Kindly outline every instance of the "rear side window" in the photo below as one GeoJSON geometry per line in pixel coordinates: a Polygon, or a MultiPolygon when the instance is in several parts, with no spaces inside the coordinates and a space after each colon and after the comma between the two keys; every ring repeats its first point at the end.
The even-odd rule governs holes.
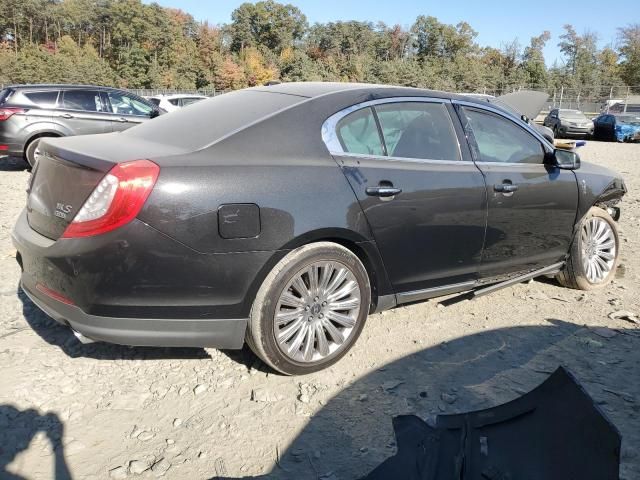
{"type": "Polygon", "coordinates": [[[544,151],[541,143],[533,136],[509,120],[493,114],[465,108],[464,111],[468,120],[476,145],[472,145],[480,161],[487,162],[519,163],[542,164],[544,159],[544,151]]]}
{"type": "Polygon", "coordinates": [[[168,102],[173,105],[176,106],[178,106],[179,102],[179,100],[178,98],[174,98],[172,99],[168,99],[168,102]]]}
{"type": "Polygon", "coordinates": [[[43,108],[53,108],[57,105],[58,91],[38,91],[36,92],[24,92],[23,95],[29,100],[35,104],[43,108]]]}
{"type": "Polygon", "coordinates": [[[344,152],[351,153],[371,155],[384,155],[383,147],[380,138],[375,118],[371,108],[364,108],[348,115],[341,120],[337,126],[337,135],[344,152]]]}
{"type": "Polygon", "coordinates": [[[457,138],[453,128],[450,116],[445,106],[439,103],[411,102],[379,104],[375,108],[378,116],[385,144],[389,156],[405,158],[443,160],[460,160],[457,138]]]}
{"type": "Polygon", "coordinates": [[[99,91],[87,90],[70,90],[63,93],[62,107],[68,109],[95,112],[99,112],[104,111],[100,97],[99,91]]]}

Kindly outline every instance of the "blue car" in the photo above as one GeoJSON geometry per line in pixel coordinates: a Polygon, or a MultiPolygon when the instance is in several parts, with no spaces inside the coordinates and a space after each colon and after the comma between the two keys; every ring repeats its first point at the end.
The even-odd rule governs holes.
{"type": "Polygon", "coordinates": [[[600,140],[606,140],[622,142],[631,141],[640,141],[640,114],[634,113],[632,114],[621,114],[617,115],[609,114],[603,114],[594,119],[594,138],[600,140]]]}

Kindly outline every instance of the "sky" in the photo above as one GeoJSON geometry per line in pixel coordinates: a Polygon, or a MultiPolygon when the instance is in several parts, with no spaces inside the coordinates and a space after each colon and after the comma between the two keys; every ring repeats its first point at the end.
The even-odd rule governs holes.
{"type": "MultiPolygon", "coordinates": [[[[280,0],[281,3],[290,3],[298,7],[307,17],[309,23],[343,20],[382,21],[390,25],[400,24],[408,29],[419,14],[436,16],[441,22],[453,24],[466,20],[478,33],[477,42],[483,46],[492,46],[498,48],[516,38],[524,48],[531,38],[549,29],[552,36],[544,52],[547,64],[551,66],[555,60],[561,61],[561,55],[557,45],[560,36],[563,32],[562,25],[571,23],[579,34],[592,30],[598,34],[600,47],[610,44],[615,45],[618,27],[640,22],[640,13],[631,13],[636,9],[627,9],[625,13],[613,11],[606,12],[601,1],[583,0],[577,3],[543,0],[525,2],[488,0],[477,1],[377,0],[280,0]]],[[[180,9],[192,15],[198,20],[207,20],[213,24],[230,23],[232,11],[244,2],[240,0],[155,0],[161,5],[180,9]]]]}

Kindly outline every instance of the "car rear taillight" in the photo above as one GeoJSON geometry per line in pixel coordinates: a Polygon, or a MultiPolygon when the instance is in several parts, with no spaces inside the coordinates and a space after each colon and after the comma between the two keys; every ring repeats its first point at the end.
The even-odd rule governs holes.
{"type": "Polygon", "coordinates": [[[113,167],[94,190],[63,234],[61,238],[72,238],[93,236],[109,232],[126,224],[133,220],[139,213],[154,186],[160,171],[159,166],[148,160],[138,160],[130,162],[122,163],[113,167]]]}
{"type": "Polygon", "coordinates": [[[26,111],[25,109],[16,107],[0,107],[0,121],[4,121],[8,120],[11,116],[17,113],[25,113],[26,111]]]}
{"type": "Polygon", "coordinates": [[[40,292],[55,300],[63,303],[69,305],[74,305],[73,301],[60,293],[40,283],[36,283],[36,289],[40,292]]]}

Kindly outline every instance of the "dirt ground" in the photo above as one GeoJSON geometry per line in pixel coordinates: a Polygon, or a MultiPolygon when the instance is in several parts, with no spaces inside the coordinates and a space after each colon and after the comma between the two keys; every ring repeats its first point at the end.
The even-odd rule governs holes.
{"type": "Polygon", "coordinates": [[[542,382],[559,364],[568,367],[623,434],[621,478],[640,479],[640,325],[628,320],[608,318],[611,313],[626,310],[640,315],[640,145],[589,142],[580,152],[583,159],[603,164],[622,172],[630,191],[621,206],[622,260],[614,282],[599,292],[566,290],[550,279],[522,284],[479,299],[443,308],[433,301],[371,316],[357,345],[347,357],[328,370],[304,377],[284,377],[268,371],[249,351],[137,348],[101,344],[83,345],[34,306],[18,289],[19,272],[9,234],[24,201],[28,174],[20,166],[3,161],[0,174],[0,478],[50,479],[153,478],[205,479],[219,477],[244,477],[339,480],[358,478],[396,451],[390,418],[410,412],[424,417],[488,407],[516,398],[542,382]]]}

